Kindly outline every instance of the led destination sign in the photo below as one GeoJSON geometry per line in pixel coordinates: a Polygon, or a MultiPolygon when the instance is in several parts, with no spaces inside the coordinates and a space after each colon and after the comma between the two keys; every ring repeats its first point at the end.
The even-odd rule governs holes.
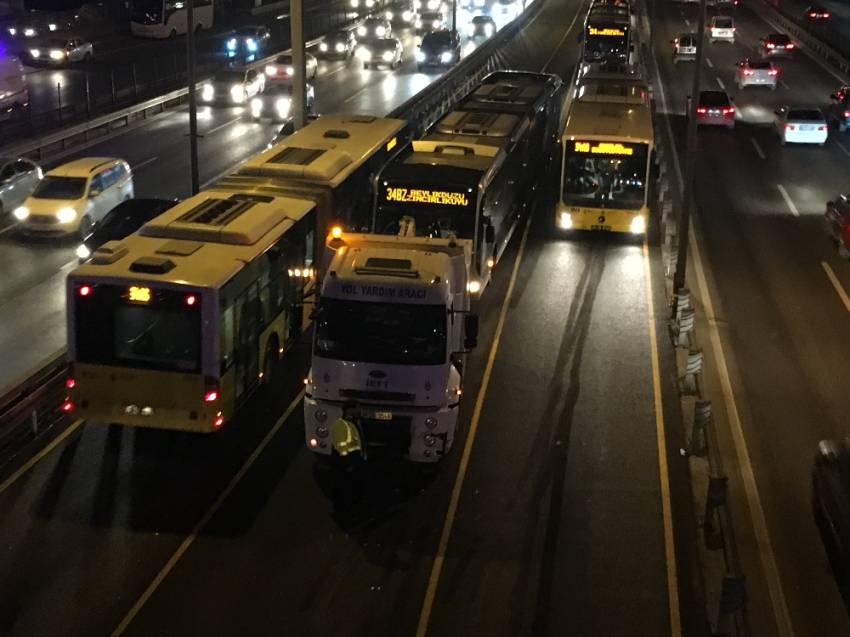
{"type": "Polygon", "coordinates": [[[574,152],[584,154],[618,155],[621,156],[632,156],[635,150],[633,145],[619,143],[605,142],[588,142],[576,141],[574,144],[574,152]]]}
{"type": "Polygon", "coordinates": [[[469,205],[469,199],[467,193],[463,192],[453,191],[422,189],[397,187],[386,187],[385,198],[387,202],[408,203],[431,204],[447,206],[459,206],[464,207],[469,205]]]}
{"type": "Polygon", "coordinates": [[[592,36],[624,37],[626,33],[625,29],[613,27],[607,27],[601,28],[590,26],[588,29],[588,34],[592,36]]]}

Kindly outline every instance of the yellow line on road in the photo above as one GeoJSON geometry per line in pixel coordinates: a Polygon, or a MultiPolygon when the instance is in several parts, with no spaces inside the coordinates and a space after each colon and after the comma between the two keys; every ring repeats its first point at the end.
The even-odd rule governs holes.
{"type": "Polygon", "coordinates": [[[682,632],[681,625],[680,606],[674,534],[673,529],[671,500],[665,424],[664,420],[657,334],[648,246],[644,243],[643,252],[645,275],[645,283],[651,354],[651,364],[653,380],[653,390],[658,460],[666,560],[670,633],[672,637],[681,637],[682,632]]]}
{"type": "Polygon", "coordinates": [[[10,486],[62,443],[74,432],[78,429],[83,422],[83,419],[78,419],[69,426],[46,446],[19,468],[4,481],[0,485],[0,495],[10,486]]]}
{"type": "Polygon", "coordinates": [[[821,264],[826,274],[847,311],[850,312],[850,298],[846,292],[829,264],[822,261],[821,264]]]}
{"type": "Polygon", "coordinates": [[[122,635],[155,592],[195,541],[204,528],[218,511],[258,458],[278,432],[282,426],[303,399],[304,393],[303,388],[235,475],[188,535],[154,578],[150,584],[111,634],[114,637],[122,635]]]}
{"type": "Polygon", "coordinates": [[[469,432],[463,452],[434,561],[432,567],[416,631],[416,637],[424,637],[427,633],[436,593],[464,482],[483,406],[495,361],[510,302],[524,253],[531,224],[531,217],[525,228],[501,310],[473,412],[469,432]]]}

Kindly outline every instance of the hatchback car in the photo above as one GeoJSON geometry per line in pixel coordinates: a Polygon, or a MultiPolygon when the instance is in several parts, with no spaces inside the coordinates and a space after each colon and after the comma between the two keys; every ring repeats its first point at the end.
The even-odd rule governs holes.
{"type": "Polygon", "coordinates": [[[85,237],[76,250],[77,257],[82,262],[90,258],[93,253],[101,246],[109,241],[122,239],[135,232],[143,225],[161,214],[179,202],[175,199],[157,199],[129,199],[119,204],[106,214],[100,222],[89,235],[85,237]]]}
{"type": "Polygon", "coordinates": [[[827,234],[837,245],[839,254],[844,259],[850,258],[850,195],[846,194],[841,194],[833,201],[828,201],[826,205],[826,209],[824,217],[824,227],[827,234]]]}
{"type": "MultiPolygon", "coordinates": [[[[265,66],[265,74],[269,80],[279,80],[277,79],[291,80],[294,73],[293,59],[291,53],[285,53],[279,55],[271,62],[265,66]]],[[[318,65],[317,58],[309,53],[305,53],[305,77],[310,80],[314,80],[317,75],[318,65]]]]}
{"type": "Polygon", "coordinates": [[[55,38],[47,39],[42,43],[29,49],[30,56],[34,62],[53,64],[58,64],[88,61],[93,57],[93,44],[79,37],[55,38]]]}
{"type": "Polygon", "coordinates": [[[724,126],[731,129],[734,128],[735,118],[735,109],[733,101],[726,92],[722,91],[709,90],[700,92],[696,110],[697,125],[724,126]]]}
{"type": "Polygon", "coordinates": [[[318,51],[320,56],[327,58],[336,58],[347,59],[353,55],[356,47],[356,38],[352,30],[340,30],[325,37],[323,41],[318,46],[318,51]]]}
{"type": "Polygon", "coordinates": [[[839,132],[844,132],[850,128],[850,86],[840,86],[840,87],[830,95],[831,103],[826,112],[828,122],[833,123],[838,128],[839,132]]]}
{"type": "Polygon", "coordinates": [[[822,111],[816,108],[795,108],[783,107],[775,111],[774,122],[775,129],[782,145],[789,143],[799,143],[823,145],[826,141],[828,136],[828,127],[826,119],[822,111]]]}
{"type": "Polygon", "coordinates": [[[773,33],[765,36],[760,39],[758,47],[758,51],[761,57],[784,57],[791,58],[796,47],[794,43],[787,35],[778,33],[773,33]]]}
{"type": "Polygon", "coordinates": [[[37,186],[43,175],[42,170],[38,165],[26,158],[0,157],[0,218],[11,212],[21,204],[33,191],[37,186]]]}
{"type": "Polygon", "coordinates": [[[392,36],[392,27],[390,22],[384,17],[370,17],[363,21],[363,23],[356,28],[356,34],[358,41],[381,38],[387,38],[392,36]]]}
{"type": "Polygon", "coordinates": [[[443,29],[445,24],[445,19],[443,13],[438,11],[427,11],[420,14],[419,18],[415,24],[417,34],[425,34],[443,29]]]}
{"type": "Polygon", "coordinates": [[[491,16],[477,15],[471,19],[467,26],[467,35],[473,42],[480,43],[493,36],[497,30],[496,23],[491,16]]]}
{"type": "Polygon", "coordinates": [[[748,86],[765,86],[775,90],[778,82],[778,70],[770,61],[764,60],[754,60],[744,59],[736,64],[735,82],[740,90],[748,86]]]}
{"type": "Polygon", "coordinates": [[[360,44],[357,49],[356,54],[363,64],[363,69],[373,68],[377,68],[382,65],[393,69],[399,66],[403,63],[403,47],[401,41],[397,38],[381,38],[365,41],[360,44]]]}
{"type": "Polygon", "coordinates": [[[393,23],[397,23],[408,26],[413,26],[418,16],[418,12],[414,4],[413,0],[404,0],[392,4],[392,8],[385,12],[385,18],[393,23]]]}
{"type": "Polygon", "coordinates": [[[245,26],[237,29],[226,41],[226,50],[229,56],[241,55],[252,56],[262,51],[268,45],[271,38],[271,34],[268,28],[264,26],[245,26]]]}
{"type": "Polygon", "coordinates": [[[824,22],[830,19],[831,13],[825,8],[819,5],[814,4],[807,7],[803,14],[804,18],[810,21],[817,22],[824,22]]]}
{"type": "Polygon", "coordinates": [[[689,33],[682,33],[672,41],[673,47],[672,60],[674,64],[683,61],[693,61],[696,59],[697,45],[697,34],[689,33]]]}
{"type": "Polygon", "coordinates": [[[850,444],[847,440],[839,441],[826,440],[819,443],[812,473],[812,503],[814,516],[827,554],[832,564],[833,570],[840,584],[847,584],[850,577],[850,444]]]}
{"type": "Polygon", "coordinates": [[[460,57],[461,46],[460,39],[455,31],[442,30],[430,33],[424,36],[416,56],[418,70],[422,71],[426,66],[439,66],[448,67],[456,63],[460,57]]]}
{"type": "MultiPolygon", "coordinates": [[[[292,107],[294,92],[293,83],[289,81],[281,81],[270,85],[263,94],[252,98],[249,105],[251,116],[255,119],[268,118],[276,122],[288,122],[292,117],[292,107]]],[[[307,84],[305,97],[307,112],[312,113],[315,108],[315,90],[312,84],[307,84]]]]}
{"type": "Polygon", "coordinates": [[[102,220],[109,211],[121,202],[132,198],[134,194],[133,179],[129,164],[119,159],[109,158],[84,158],[69,162],[48,172],[25,202],[12,212],[18,223],[18,232],[35,236],[78,235],[82,238],[87,237],[94,226],[102,220]]]}
{"type": "Polygon", "coordinates": [[[221,71],[201,87],[201,101],[208,104],[244,105],[253,97],[263,91],[265,87],[265,75],[254,69],[245,68],[221,71]]]}
{"type": "Polygon", "coordinates": [[[726,16],[713,16],[708,27],[710,41],[713,43],[718,41],[723,42],[734,43],[736,29],[733,18],[726,16]]]}

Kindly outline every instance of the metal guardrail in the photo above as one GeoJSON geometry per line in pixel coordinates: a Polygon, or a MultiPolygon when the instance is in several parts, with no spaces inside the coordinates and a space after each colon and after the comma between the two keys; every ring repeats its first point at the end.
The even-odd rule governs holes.
{"type": "MultiPolygon", "coordinates": [[[[406,119],[425,131],[461,97],[467,94],[488,73],[505,67],[498,51],[519,32],[542,5],[545,0],[537,0],[526,11],[438,80],[391,112],[388,116],[406,119]]],[[[0,453],[8,446],[38,433],[66,417],[61,408],[65,394],[65,380],[67,373],[66,350],[62,349],[50,358],[48,363],[4,395],[0,396],[0,453]]],[[[114,130],[144,116],[145,112],[155,109],[163,110],[168,102],[176,101],[187,95],[185,88],[117,113],[112,114],[45,137],[32,143],[28,152],[64,143],[76,136],[86,136],[98,128],[114,130]]],[[[268,58],[251,65],[261,66],[268,58]]],[[[312,41],[317,44],[321,38],[312,41]]]]}

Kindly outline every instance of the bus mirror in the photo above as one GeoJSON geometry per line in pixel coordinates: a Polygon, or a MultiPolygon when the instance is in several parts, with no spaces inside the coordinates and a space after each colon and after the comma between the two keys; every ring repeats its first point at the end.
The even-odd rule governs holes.
{"type": "Polygon", "coordinates": [[[285,136],[292,135],[295,131],[294,120],[290,120],[284,124],[280,129],[279,133],[281,136],[285,136]]]}
{"type": "Polygon", "coordinates": [[[478,317],[476,314],[466,314],[464,317],[464,330],[465,334],[464,341],[464,347],[468,350],[474,349],[477,345],[479,328],[478,317]]]}
{"type": "Polygon", "coordinates": [[[489,244],[495,243],[495,231],[493,225],[487,225],[485,229],[485,241],[489,244]]]}

